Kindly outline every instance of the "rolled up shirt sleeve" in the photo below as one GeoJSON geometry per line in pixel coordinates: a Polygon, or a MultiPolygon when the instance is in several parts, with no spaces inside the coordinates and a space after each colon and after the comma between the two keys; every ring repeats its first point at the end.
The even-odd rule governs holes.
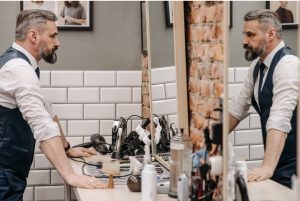
{"type": "Polygon", "coordinates": [[[44,104],[47,111],[50,115],[52,119],[57,115],[53,108],[51,103],[48,101],[44,99],[44,104]]]}
{"type": "Polygon", "coordinates": [[[286,133],[289,133],[291,129],[291,124],[290,122],[294,111],[297,105],[298,96],[299,92],[300,76],[300,62],[298,58],[292,55],[286,55],[279,61],[278,66],[274,71],[273,80],[273,103],[270,109],[270,113],[269,118],[267,122],[266,129],[274,129],[279,130],[286,133]]]}
{"type": "MultiPolygon", "coordinates": [[[[34,71],[30,65],[19,58],[18,60],[13,60],[15,67],[12,71],[8,72],[6,77],[9,81],[6,87],[6,92],[10,95],[15,98],[16,103],[22,114],[24,119],[28,122],[34,134],[35,139],[39,141],[43,141],[60,135],[59,128],[56,122],[53,121],[51,115],[47,110],[45,106],[44,96],[42,95],[38,79],[34,71]]],[[[8,61],[6,65],[10,65],[8,63],[12,61],[8,61]]]]}
{"type": "MultiPolygon", "coordinates": [[[[229,99],[228,109],[229,113],[237,119],[239,120],[243,120],[247,115],[248,117],[250,107],[251,105],[251,99],[253,95],[253,70],[254,66],[253,63],[248,71],[248,73],[246,79],[245,79],[242,87],[240,92],[230,100],[229,99]]],[[[255,63],[257,62],[252,62],[255,63]]]]}

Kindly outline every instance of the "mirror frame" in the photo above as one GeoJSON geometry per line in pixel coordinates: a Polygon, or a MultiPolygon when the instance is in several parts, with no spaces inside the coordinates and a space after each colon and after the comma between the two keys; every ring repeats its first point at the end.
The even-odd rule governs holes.
{"type": "MultiPolygon", "coordinates": [[[[297,115],[298,116],[297,121],[297,145],[298,143],[297,150],[297,171],[296,171],[298,176],[297,177],[298,182],[300,182],[299,176],[300,174],[300,142],[300,117],[300,106],[299,108],[300,102],[300,96],[298,96],[298,100],[297,115]]],[[[298,36],[297,41],[298,39],[298,57],[300,58],[300,26],[298,26],[297,34],[298,36]]],[[[300,20],[300,14],[298,11],[297,19],[298,17],[298,23],[300,20]]],[[[298,9],[300,12],[300,3],[298,3],[298,9]]],[[[300,94],[300,90],[299,88],[299,92],[300,94]]]]}

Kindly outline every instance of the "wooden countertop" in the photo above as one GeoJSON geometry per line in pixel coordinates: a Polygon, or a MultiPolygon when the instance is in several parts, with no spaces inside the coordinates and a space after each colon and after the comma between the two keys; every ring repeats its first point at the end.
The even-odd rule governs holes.
{"type": "Polygon", "coordinates": [[[263,180],[265,181],[257,182],[249,182],[248,185],[248,193],[250,200],[251,201],[294,201],[298,200],[295,197],[294,192],[290,189],[271,180],[263,180]]]}
{"type": "MultiPolygon", "coordinates": [[[[259,182],[248,182],[248,194],[251,201],[297,201],[292,190],[275,182],[271,180],[267,180],[259,182]]],[[[126,185],[115,185],[115,189],[92,189],[72,188],[74,191],[78,200],[79,201],[105,201],[109,200],[118,201],[141,200],[141,193],[130,192],[126,185]]],[[[75,172],[81,174],[81,169],[82,165],[81,163],[70,160],[70,162],[75,172]]],[[[175,201],[176,199],[169,198],[167,194],[158,194],[158,201],[175,201]]],[[[98,155],[88,160],[102,160],[100,161],[106,160],[105,156],[98,155]]],[[[70,200],[70,188],[66,194],[65,200],[70,200]]]]}

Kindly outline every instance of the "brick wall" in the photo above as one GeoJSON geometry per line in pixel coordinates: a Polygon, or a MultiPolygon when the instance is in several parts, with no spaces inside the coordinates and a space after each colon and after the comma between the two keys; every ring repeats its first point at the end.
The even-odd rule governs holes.
{"type": "MultiPolygon", "coordinates": [[[[141,115],[141,71],[41,71],[41,81],[42,91],[47,99],[51,102],[60,119],[63,130],[68,141],[73,145],[88,141],[91,135],[95,133],[99,133],[105,136],[107,142],[111,143],[111,132],[113,121],[121,116],[126,118],[133,114],[141,115]]],[[[64,199],[64,191],[63,180],[45,156],[39,149],[37,143],[34,159],[28,179],[28,184],[24,196],[24,201],[60,201],[64,199]]],[[[164,111],[170,122],[177,122],[176,88],[175,77],[175,66],[171,67],[152,69],[154,106],[157,110],[158,115],[162,114],[160,108],[164,108],[164,111]]],[[[134,129],[142,121],[138,120],[131,120],[128,125],[128,130],[134,129]]]]}
{"type": "Polygon", "coordinates": [[[223,92],[223,77],[224,61],[222,24],[223,18],[223,2],[205,1],[199,1],[197,2],[189,2],[185,4],[186,32],[187,58],[189,102],[190,130],[190,134],[197,149],[203,146],[204,141],[203,130],[219,119],[219,114],[213,110],[220,107],[220,99],[223,92]]]}
{"type": "MultiPolygon", "coordinates": [[[[264,154],[262,137],[260,128],[261,128],[259,116],[252,107],[250,110],[250,115],[242,121],[238,126],[229,136],[229,140],[234,146],[234,150],[237,160],[246,160],[249,168],[257,167],[261,164],[264,154]]],[[[229,99],[235,95],[240,91],[247,74],[249,67],[234,67],[228,69],[228,95],[229,99]]]]}

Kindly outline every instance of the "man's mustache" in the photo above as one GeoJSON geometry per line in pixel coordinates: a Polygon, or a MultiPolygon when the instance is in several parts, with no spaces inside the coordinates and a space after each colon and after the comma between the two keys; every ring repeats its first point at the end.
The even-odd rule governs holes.
{"type": "Polygon", "coordinates": [[[58,46],[55,46],[52,50],[52,52],[55,52],[58,48],[58,46]]]}
{"type": "Polygon", "coordinates": [[[244,44],[243,47],[245,49],[254,49],[252,47],[247,44],[244,44]]]}

